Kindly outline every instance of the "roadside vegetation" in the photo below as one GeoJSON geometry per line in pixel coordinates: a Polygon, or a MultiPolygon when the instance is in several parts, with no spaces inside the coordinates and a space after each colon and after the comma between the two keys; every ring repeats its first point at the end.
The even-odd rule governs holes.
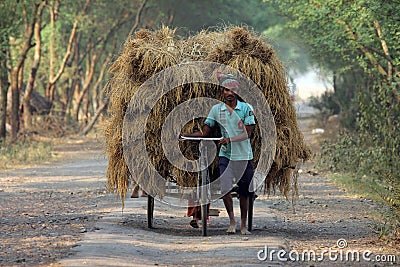
{"type": "Polygon", "coordinates": [[[0,170],[3,170],[20,167],[24,166],[24,167],[35,164],[46,162],[52,158],[52,143],[48,141],[38,141],[30,139],[31,140],[26,139],[17,143],[11,144],[11,143],[0,146],[0,170]]]}
{"type": "Polygon", "coordinates": [[[298,31],[299,43],[301,39],[308,46],[312,61],[324,71],[331,73],[333,86],[333,91],[327,92],[319,98],[312,98],[311,105],[320,110],[327,120],[332,115],[338,115],[341,131],[337,137],[323,143],[318,168],[335,173],[331,178],[361,195],[366,195],[386,204],[390,209],[390,213],[384,215],[391,224],[384,233],[400,241],[399,211],[400,207],[400,74],[400,31],[398,25],[400,18],[400,7],[397,1],[362,0],[350,2],[336,1],[285,1],[271,1],[288,19],[285,29],[289,31],[294,30],[298,31]]]}

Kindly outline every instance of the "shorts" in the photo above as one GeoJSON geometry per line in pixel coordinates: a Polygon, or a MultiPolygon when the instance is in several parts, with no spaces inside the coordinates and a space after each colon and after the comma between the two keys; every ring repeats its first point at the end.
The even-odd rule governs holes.
{"type": "Polygon", "coordinates": [[[223,195],[224,195],[230,192],[236,184],[238,187],[238,192],[239,196],[249,197],[254,194],[253,184],[253,180],[254,170],[253,160],[246,160],[232,161],[225,157],[219,157],[219,167],[220,173],[221,191],[223,195]]]}

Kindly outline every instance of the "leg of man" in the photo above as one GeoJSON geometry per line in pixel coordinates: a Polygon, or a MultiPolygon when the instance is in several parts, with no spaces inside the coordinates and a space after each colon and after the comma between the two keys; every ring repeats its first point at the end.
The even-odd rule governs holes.
{"type": "Polygon", "coordinates": [[[233,175],[232,170],[229,166],[228,168],[229,163],[228,159],[224,157],[220,157],[219,160],[219,166],[221,177],[221,190],[223,194],[226,194],[222,197],[227,212],[230,220],[230,225],[227,231],[227,233],[235,233],[236,229],[236,224],[234,216],[233,204],[233,200],[230,191],[233,187],[233,175]]]}
{"type": "Polygon", "coordinates": [[[229,217],[230,221],[230,225],[227,231],[227,233],[235,233],[236,229],[236,224],[234,216],[233,205],[233,200],[230,192],[223,197],[223,201],[229,217]]]}
{"type": "Polygon", "coordinates": [[[235,175],[241,177],[240,181],[238,182],[239,190],[240,201],[241,221],[240,230],[242,234],[247,235],[251,234],[246,227],[247,219],[249,204],[249,197],[252,197],[253,193],[253,187],[252,180],[254,173],[253,161],[242,161],[237,163],[237,168],[235,168],[235,175]]]}
{"type": "Polygon", "coordinates": [[[242,234],[247,235],[252,233],[248,231],[246,227],[247,218],[249,203],[249,197],[242,197],[241,195],[240,200],[240,205],[241,217],[241,221],[240,230],[242,234]]]}

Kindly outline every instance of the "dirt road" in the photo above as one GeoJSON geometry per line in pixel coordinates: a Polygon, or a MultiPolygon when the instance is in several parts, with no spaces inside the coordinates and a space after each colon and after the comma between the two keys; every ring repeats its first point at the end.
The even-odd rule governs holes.
{"type": "MultiPolygon", "coordinates": [[[[324,177],[312,172],[312,164],[305,165],[299,181],[300,197],[294,210],[290,203],[280,196],[260,197],[256,200],[253,236],[225,235],[225,230],[228,226],[228,218],[220,201],[211,205],[221,211],[220,216],[211,218],[208,237],[201,237],[201,230],[189,227],[189,218],[185,217],[185,209],[173,207],[160,203],[155,204],[155,229],[146,229],[146,198],[128,199],[123,213],[120,202],[113,194],[106,193],[105,171],[107,162],[101,152],[100,142],[93,139],[72,139],[55,149],[62,161],[24,169],[10,170],[0,174],[0,266],[22,265],[31,266],[146,266],[150,265],[171,266],[213,265],[224,266],[365,266],[388,266],[394,264],[387,262],[377,262],[377,255],[393,262],[392,254],[399,264],[399,251],[379,240],[377,213],[382,207],[367,199],[349,195],[342,189],[335,186],[324,177]],[[323,250],[340,252],[359,251],[361,260],[342,261],[326,254],[323,260],[317,261],[323,250]],[[300,257],[305,250],[316,252],[316,261],[304,261],[300,257]],[[290,251],[293,259],[298,253],[299,259],[288,262],[278,259],[278,250],[282,250],[280,256],[288,260],[290,251]],[[373,253],[364,260],[362,255],[365,251],[373,253]],[[341,249],[345,239],[347,246],[341,249]],[[268,255],[273,255],[273,260],[269,259],[268,255]]],[[[312,138],[307,121],[302,122],[306,138],[312,138]]],[[[234,207],[239,207],[236,199],[234,207]]]]}
{"type": "Polygon", "coordinates": [[[0,266],[17,265],[47,265],[71,254],[70,249],[82,239],[85,232],[94,230],[94,224],[102,214],[107,205],[118,205],[114,197],[106,193],[104,177],[106,162],[94,140],[82,140],[78,138],[66,140],[53,150],[61,160],[39,166],[21,169],[2,171],[0,177],[0,266]]]}

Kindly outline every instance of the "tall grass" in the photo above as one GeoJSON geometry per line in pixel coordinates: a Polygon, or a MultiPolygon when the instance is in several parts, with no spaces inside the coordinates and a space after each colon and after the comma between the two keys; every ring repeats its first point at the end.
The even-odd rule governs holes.
{"type": "Polygon", "coordinates": [[[52,151],[52,144],[48,142],[45,142],[29,140],[30,141],[22,141],[15,144],[7,143],[0,143],[0,169],[7,169],[25,166],[40,163],[49,160],[52,156],[51,149],[52,151]]]}

